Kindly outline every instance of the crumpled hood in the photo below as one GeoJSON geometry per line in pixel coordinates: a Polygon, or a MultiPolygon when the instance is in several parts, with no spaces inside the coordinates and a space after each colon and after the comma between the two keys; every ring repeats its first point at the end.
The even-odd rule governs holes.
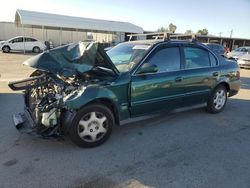
{"type": "Polygon", "coordinates": [[[52,73],[61,75],[67,77],[74,75],[74,74],[86,72],[90,70],[95,66],[102,66],[111,69],[117,74],[117,70],[112,62],[104,51],[102,47],[99,43],[81,42],[80,43],[72,44],[67,45],[53,49],[49,51],[44,52],[29,59],[24,62],[23,64],[34,68],[52,73]]]}

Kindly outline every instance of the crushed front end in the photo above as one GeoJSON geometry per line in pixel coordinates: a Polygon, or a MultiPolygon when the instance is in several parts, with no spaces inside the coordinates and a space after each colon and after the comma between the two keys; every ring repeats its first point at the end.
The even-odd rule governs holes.
{"type": "Polygon", "coordinates": [[[23,113],[15,114],[13,116],[14,123],[16,128],[21,132],[40,135],[45,137],[63,135],[63,122],[67,122],[62,118],[65,118],[68,113],[72,113],[65,107],[65,98],[73,92],[73,91],[81,89],[83,85],[73,79],[61,80],[55,77],[51,74],[36,71],[37,76],[34,76],[29,79],[26,79],[21,81],[9,83],[9,86],[14,90],[20,90],[26,88],[24,92],[25,105],[23,113]]]}
{"type": "Polygon", "coordinates": [[[81,43],[77,44],[72,44],[48,51],[28,59],[24,64],[37,69],[28,79],[12,82],[9,83],[9,87],[13,90],[18,91],[24,91],[24,99],[25,103],[24,112],[13,115],[14,124],[17,129],[22,132],[38,135],[45,137],[58,136],[63,135],[67,130],[77,110],[67,106],[67,101],[75,97],[81,97],[87,87],[93,85],[97,85],[111,79],[112,80],[116,76],[116,72],[114,71],[106,54],[97,43],[81,43]]]}

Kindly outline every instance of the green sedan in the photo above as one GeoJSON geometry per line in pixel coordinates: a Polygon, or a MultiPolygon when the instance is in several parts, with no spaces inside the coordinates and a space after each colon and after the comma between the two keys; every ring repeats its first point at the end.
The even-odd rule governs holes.
{"type": "Polygon", "coordinates": [[[188,107],[204,104],[210,113],[217,113],[223,110],[229,97],[237,94],[240,88],[240,71],[236,62],[228,60],[214,53],[201,43],[196,42],[172,40],[162,41],[150,40],[121,43],[105,53],[101,45],[97,43],[87,43],[71,44],[45,52],[30,59],[23,63],[36,69],[29,79],[8,83],[13,90],[24,90],[25,104],[24,112],[13,116],[16,127],[20,132],[26,132],[46,137],[68,135],[74,143],[81,147],[95,147],[105,142],[111,134],[113,126],[120,125],[121,120],[164,111],[172,111],[179,108],[188,107]]]}

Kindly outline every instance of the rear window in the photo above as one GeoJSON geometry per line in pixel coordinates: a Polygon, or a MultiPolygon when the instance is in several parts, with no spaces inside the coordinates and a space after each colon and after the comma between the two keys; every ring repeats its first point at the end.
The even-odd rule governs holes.
{"type": "Polygon", "coordinates": [[[25,38],[25,41],[28,42],[33,42],[38,41],[36,39],[32,38],[25,38]]]}

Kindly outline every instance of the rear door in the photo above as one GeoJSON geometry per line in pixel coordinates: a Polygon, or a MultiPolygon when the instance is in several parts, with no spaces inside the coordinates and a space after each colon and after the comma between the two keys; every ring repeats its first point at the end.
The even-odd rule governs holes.
{"type": "Polygon", "coordinates": [[[32,38],[26,37],[25,40],[25,46],[26,50],[32,51],[35,46],[38,46],[36,44],[37,40],[32,38]]]}
{"type": "Polygon", "coordinates": [[[137,70],[140,70],[140,68],[144,63],[155,64],[158,68],[158,72],[154,73],[136,74],[132,75],[131,88],[131,112],[132,116],[134,116],[151,113],[164,110],[169,110],[180,107],[182,104],[182,100],[184,96],[183,91],[182,77],[183,71],[181,67],[181,62],[180,49],[178,45],[160,45],[154,50],[137,70]]]}
{"type": "Polygon", "coordinates": [[[185,86],[185,91],[184,106],[194,105],[207,102],[207,100],[212,89],[218,81],[220,75],[220,71],[218,66],[218,61],[215,55],[206,49],[196,45],[192,44],[182,46],[182,52],[184,63],[185,74],[183,77],[183,83],[185,86]]]}

